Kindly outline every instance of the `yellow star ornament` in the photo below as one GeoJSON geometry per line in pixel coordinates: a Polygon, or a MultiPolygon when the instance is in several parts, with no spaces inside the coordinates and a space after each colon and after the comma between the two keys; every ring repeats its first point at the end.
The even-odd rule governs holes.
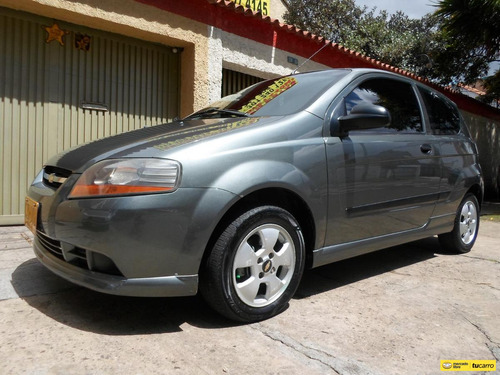
{"type": "Polygon", "coordinates": [[[52,26],[48,26],[44,27],[48,34],[47,36],[46,43],[50,43],[52,41],[57,41],[62,47],[64,44],[63,37],[67,34],[69,34],[69,31],[63,30],[56,24],[58,23],[54,23],[52,26]]]}

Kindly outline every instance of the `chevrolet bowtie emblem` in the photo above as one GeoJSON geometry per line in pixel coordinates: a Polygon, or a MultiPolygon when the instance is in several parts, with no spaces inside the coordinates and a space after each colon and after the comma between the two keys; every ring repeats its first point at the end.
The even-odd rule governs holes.
{"type": "Polygon", "coordinates": [[[48,183],[53,184],[63,184],[67,179],[68,178],[59,176],[55,173],[45,173],[44,171],[43,177],[48,183]]]}

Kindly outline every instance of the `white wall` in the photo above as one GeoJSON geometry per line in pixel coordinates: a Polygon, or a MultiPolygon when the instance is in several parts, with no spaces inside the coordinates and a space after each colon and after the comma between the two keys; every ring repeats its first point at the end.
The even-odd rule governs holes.
{"type": "Polygon", "coordinates": [[[465,111],[461,111],[470,131],[472,137],[475,141],[478,147],[479,153],[479,161],[482,168],[485,185],[485,195],[487,200],[500,200],[500,122],[470,113],[465,111]]]}
{"type": "MultiPolygon", "coordinates": [[[[286,57],[290,56],[296,58],[300,67],[300,65],[307,59],[288,52],[232,34],[216,28],[212,26],[208,26],[209,44],[209,82],[210,86],[209,93],[209,98],[211,102],[220,98],[221,92],[222,68],[240,72],[267,79],[290,74],[299,67],[298,66],[288,62],[286,57]]],[[[329,67],[310,61],[298,69],[299,72],[327,69],[329,67]]]]}

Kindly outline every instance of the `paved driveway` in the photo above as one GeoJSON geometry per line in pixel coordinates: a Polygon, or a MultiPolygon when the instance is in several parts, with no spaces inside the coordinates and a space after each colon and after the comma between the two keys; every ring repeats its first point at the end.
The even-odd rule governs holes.
{"type": "Polygon", "coordinates": [[[126,298],[101,294],[72,285],[46,271],[34,257],[30,246],[31,234],[23,227],[0,227],[0,374],[322,374],[440,374],[440,359],[500,359],[500,223],[482,221],[477,245],[469,255],[443,254],[435,237],[315,269],[306,273],[296,296],[283,314],[264,322],[247,325],[236,325],[217,316],[199,298],[126,298]]]}

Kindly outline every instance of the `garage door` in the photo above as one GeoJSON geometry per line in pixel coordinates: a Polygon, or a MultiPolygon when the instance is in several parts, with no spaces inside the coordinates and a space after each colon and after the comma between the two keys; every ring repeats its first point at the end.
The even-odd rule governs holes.
{"type": "Polygon", "coordinates": [[[0,8],[0,190],[0,225],[22,223],[25,191],[46,160],[53,155],[75,145],[142,127],[167,122],[178,115],[179,60],[177,49],[148,43],[29,14],[0,8]]]}
{"type": "Polygon", "coordinates": [[[245,88],[250,86],[263,80],[263,79],[258,77],[243,73],[223,68],[222,73],[223,73],[222,80],[222,87],[221,89],[222,97],[235,93],[245,88]]]}

